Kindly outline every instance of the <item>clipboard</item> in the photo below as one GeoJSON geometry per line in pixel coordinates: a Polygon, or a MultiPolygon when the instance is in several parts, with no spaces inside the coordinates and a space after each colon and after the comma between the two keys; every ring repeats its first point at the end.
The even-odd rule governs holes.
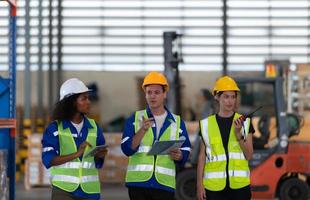
{"type": "Polygon", "coordinates": [[[100,145],[93,148],[84,156],[86,157],[91,156],[95,156],[94,155],[97,151],[103,149],[105,149],[109,146],[106,144],[104,145],[100,145]]]}
{"type": "Polygon", "coordinates": [[[149,155],[166,155],[170,153],[168,152],[172,149],[176,148],[180,148],[183,144],[185,140],[186,139],[180,139],[182,140],[178,140],[160,141],[155,141],[152,147],[148,153],[146,154],[149,155]]]}

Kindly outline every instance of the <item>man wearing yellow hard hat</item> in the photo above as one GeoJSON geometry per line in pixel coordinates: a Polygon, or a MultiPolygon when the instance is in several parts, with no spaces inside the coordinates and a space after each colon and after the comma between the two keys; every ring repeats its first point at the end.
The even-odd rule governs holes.
{"type": "Polygon", "coordinates": [[[190,143],[184,122],[179,116],[172,113],[166,108],[164,104],[169,90],[169,86],[166,78],[163,74],[156,72],[150,72],[144,79],[142,86],[148,106],[143,110],[137,111],[127,120],[122,139],[121,149],[129,158],[126,176],[126,185],[128,189],[129,196],[131,200],[173,200],[176,186],[176,165],[183,166],[188,158],[190,151],[190,143]],[[186,140],[182,146],[171,150],[168,155],[147,155],[155,141],[178,140],[182,138],[186,140]]]}
{"type": "Polygon", "coordinates": [[[248,163],[253,154],[252,135],[255,131],[249,119],[235,112],[238,92],[240,91],[235,81],[230,76],[225,76],[218,79],[215,84],[213,91],[214,98],[219,103],[219,110],[217,114],[208,117],[200,121],[200,135],[202,139],[198,161],[197,172],[197,200],[206,200],[251,200],[250,181],[250,173],[248,163]]]}

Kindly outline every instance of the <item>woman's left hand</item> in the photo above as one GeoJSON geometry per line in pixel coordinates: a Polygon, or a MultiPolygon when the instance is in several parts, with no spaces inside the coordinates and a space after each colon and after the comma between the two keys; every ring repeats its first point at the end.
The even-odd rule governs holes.
{"type": "Polygon", "coordinates": [[[102,149],[101,149],[96,152],[94,156],[96,157],[94,158],[99,158],[103,159],[107,154],[108,153],[108,149],[106,148],[102,149]]]}
{"type": "Polygon", "coordinates": [[[239,119],[237,119],[234,121],[235,135],[238,141],[239,140],[240,140],[242,135],[241,134],[241,130],[243,122],[242,120],[238,118],[239,119]]]}

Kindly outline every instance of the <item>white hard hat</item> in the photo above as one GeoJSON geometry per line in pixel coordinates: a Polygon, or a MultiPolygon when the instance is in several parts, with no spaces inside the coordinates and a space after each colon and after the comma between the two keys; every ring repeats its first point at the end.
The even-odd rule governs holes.
{"type": "Polygon", "coordinates": [[[75,94],[78,94],[90,91],[92,91],[88,88],[87,88],[85,84],[80,80],[76,78],[72,78],[70,79],[69,79],[62,84],[60,90],[60,101],[66,98],[75,94]]]}

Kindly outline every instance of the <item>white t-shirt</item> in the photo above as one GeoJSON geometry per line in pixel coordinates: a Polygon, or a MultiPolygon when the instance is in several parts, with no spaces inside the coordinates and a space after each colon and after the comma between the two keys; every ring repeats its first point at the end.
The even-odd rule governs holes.
{"type": "Polygon", "coordinates": [[[161,115],[154,115],[154,117],[156,125],[156,138],[158,138],[160,131],[163,125],[167,115],[167,111],[164,111],[166,112],[161,115]]]}
{"type": "Polygon", "coordinates": [[[76,128],[78,136],[81,137],[81,130],[83,126],[84,122],[84,120],[81,121],[81,122],[77,124],[71,121],[72,125],[76,128]]]}

